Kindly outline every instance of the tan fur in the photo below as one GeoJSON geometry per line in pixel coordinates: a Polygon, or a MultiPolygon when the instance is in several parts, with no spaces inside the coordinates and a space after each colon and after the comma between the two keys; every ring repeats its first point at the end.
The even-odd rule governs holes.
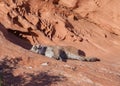
{"type": "Polygon", "coordinates": [[[39,48],[37,49],[31,48],[32,51],[40,54],[42,53],[40,52],[44,53],[42,52],[46,53],[44,55],[50,58],[59,59],[63,60],[68,59],[78,60],[91,62],[100,61],[98,58],[94,57],[87,57],[80,55],[79,51],[81,51],[71,46],[40,46],[36,45],[35,47],[39,48]],[[43,49],[39,50],[37,50],[41,48],[41,47],[46,49],[41,50],[43,49]]]}

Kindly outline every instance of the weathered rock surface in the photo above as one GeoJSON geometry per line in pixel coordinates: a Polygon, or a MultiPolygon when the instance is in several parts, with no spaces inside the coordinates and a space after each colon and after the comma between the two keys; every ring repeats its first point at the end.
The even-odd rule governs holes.
{"type": "Polygon", "coordinates": [[[57,0],[0,0],[0,46],[1,44],[0,51],[0,62],[1,62],[0,66],[1,70],[0,74],[4,75],[3,77],[5,86],[11,85],[16,86],[43,86],[47,85],[58,86],[115,86],[120,86],[120,52],[119,54],[120,48],[120,20],[119,22],[120,14],[119,7],[120,3],[116,0],[57,0]],[[51,45],[56,45],[73,46],[84,51],[86,56],[95,56],[101,59],[101,62],[92,63],[88,63],[68,60],[66,63],[47,58],[33,53],[29,51],[29,50],[33,44],[38,44],[38,43],[42,44],[51,45]],[[47,66],[42,66],[43,63],[47,63],[47,66]],[[20,60],[16,58],[22,59],[20,60]]]}

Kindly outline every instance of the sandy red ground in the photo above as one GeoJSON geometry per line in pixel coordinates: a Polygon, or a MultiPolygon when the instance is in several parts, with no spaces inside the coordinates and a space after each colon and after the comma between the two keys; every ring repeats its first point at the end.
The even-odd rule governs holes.
{"type": "Polygon", "coordinates": [[[57,0],[0,0],[0,46],[1,44],[0,51],[0,72],[3,85],[8,86],[67,86],[120,86],[120,52],[119,54],[120,48],[120,20],[119,22],[120,16],[120,5],[119,1],[115,0],[57,0]],[[100,58],[102,60],[99,62],[84,62],[73,60],[69,60],[66,62],[57,61],[34,53],[29,51],[30,47],[34,44],[56,45],[69,46],[73,46],[83,51],[86,56],[92,56],[100,58]]]}

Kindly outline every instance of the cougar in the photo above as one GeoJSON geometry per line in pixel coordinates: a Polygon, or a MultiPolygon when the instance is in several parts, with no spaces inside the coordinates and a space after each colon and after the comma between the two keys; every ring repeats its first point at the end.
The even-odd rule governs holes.
{"type": "Polygon", "coordinates": [[[71,46],[51,46],[37,45],[33,45],[31,49],[29,50],[38,54],[40,54],[50,58],[55,58],[53,59],[65,61],[68,59],[77,60],[89,62],[94,62],[99,61],[101,60],[95,57],[86,57],[79,54],[79,50],[71,46]]]}

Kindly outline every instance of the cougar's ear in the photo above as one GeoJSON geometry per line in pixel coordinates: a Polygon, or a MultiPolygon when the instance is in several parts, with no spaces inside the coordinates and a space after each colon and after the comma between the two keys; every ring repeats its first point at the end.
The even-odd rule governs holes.
{"type": "Polygon", "coordinates": [[[36,48],[36,45],[32,45],[32,49],[36,48]]]}

